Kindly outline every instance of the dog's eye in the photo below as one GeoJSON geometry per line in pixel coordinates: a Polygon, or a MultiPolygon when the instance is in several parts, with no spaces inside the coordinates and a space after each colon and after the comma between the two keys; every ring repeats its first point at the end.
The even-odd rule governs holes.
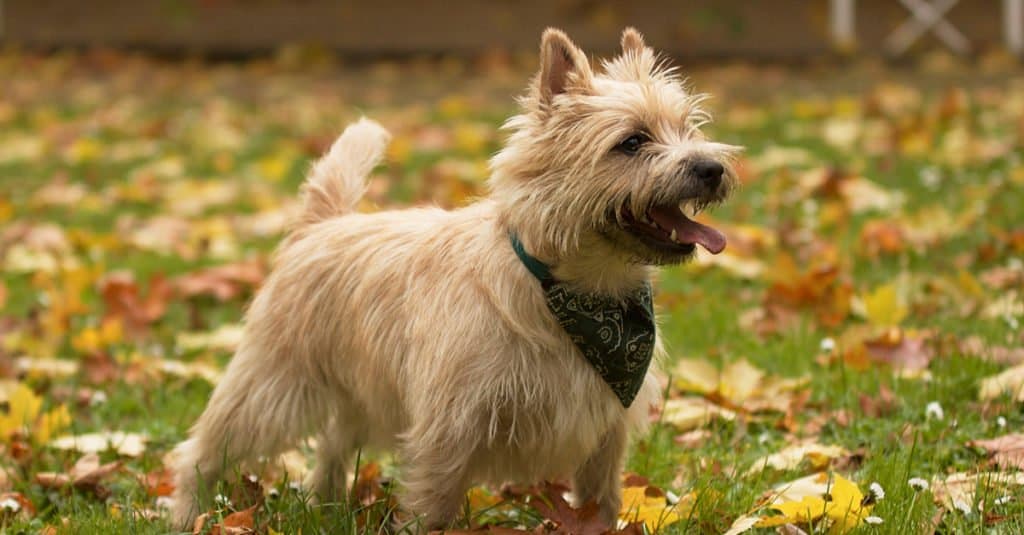
{"type": "Polygon", "coordinates": [[[618,144],[616,148],[621,151],[627,154],[634,154],[648,141],[649,141],[647,137],[641,134],[635,134],[630,136],[618,144]]]}

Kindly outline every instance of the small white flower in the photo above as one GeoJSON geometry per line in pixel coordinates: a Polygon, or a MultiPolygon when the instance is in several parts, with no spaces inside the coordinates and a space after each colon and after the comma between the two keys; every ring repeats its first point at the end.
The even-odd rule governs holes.
{"type": "Polygon", "coordinates": [[[883,519],[881,517],[875,516],[869,516],[864,518],[864,521],[868,524],[874,525],[878,525],[883,523],[883,519]]]}
{"type": "Polygon", "coordinates": [[[931,419],[944,420],[944,411],[940,404],[936,401],[928,403],[925,410],[926,418],[931,419]]]}
{"type": "Polygon", "coordinates": [[[248,474],[247,478],[250,483],[254,483],[254,484],[259,482],[259,479],[257,475],[253,474],[248,474]]]}
{"type": "Polygon", "coordinates": [[[280,497],[280,492],[275,486],[268,491],[268,497],[272,499],[276,499],[280,497]]]}
{"type": "Polygon", "coordinates": [[[929,482],[924,479],[915,477],[908,480],[908,484],[915,490],[920,491],[927,490],[929,487],[929,482]]]}
{"type": "Polygon", "coordinates": [[[869,487],[869,489],[875,500],[876,501],[880,501],[885,498],[885,493],[883,487],[877,482],[872,482],[869,487]]]}
{"type": "Polygon", "coordinates": [[[820,342],[820,351],[827,353],[832,353],[835,349],[835,340],[830,337],[825,337],[820,342]]]}
{"type": "Polygon", "coordinates": [[[8,497],[0,501],[0,510],[5,510],[17,513],[21,508],[21,504],[16,500],[12,498],[8,497]]]}
{"type": "Polygon", "coordinates": [[[1007,420],[1003,416],[999,416],[996,420],[996,425],[1001,428],[1005,428],[1007,424],[1007,420]]]}
{"type": "Polygon", "coordinates": [[[938,169],[931,167],[926,167],[920,171],[919,175],[922,185],[931,190],[934,190],[938,189],[941,183],[942,177],[938,169]]]}
{"type": "Polygon", "coordinates": [[[965,515],[970,515],[972,511],[971,507],[964,500],[958,499],[953,501],[953,507],[960,512],[965,515]]]}
{"type": "Polygon", "coordinates": [[[231,503],[230,499],[226,496],[222,494],[217,494],[214,499],[215,503],[221,506],[226,507],[230,507],[231,503]]]}
{"type": "Polygon", "coordinates": [[[301,490],[301,483],[297,481],[293,481],[288,484],[289,489],[293,491],[297,492],[301,490]]]}
{"type": "Polygon", "coordinates": [[[1001,497],[994,500],[994,504],[998,506],[1006,505],[1008,503],[1012,500],[1012,497],[1008,495],[1005,495],[1001,497]]]}
{"type": "Polygon", "coordinates": [[[90,406],[94,407],[105,404],[108,400],[107,394],[103,391],[94,391],[90,397],[89,402],[90,406]]]}
{"type": "Polygon", "coordinates": [[[169,496],[158,496],[155,500],[155,505],[157,509],[162,509],[167,510],[171,509],[174,503],[174,499],[169,496]]]}
{"type": "Polygon", "coordinates": [[[676,494],[670,490],[665,490],[665,497],[668,504],[673,505],[679,503],[680,497],[676,494]]]}

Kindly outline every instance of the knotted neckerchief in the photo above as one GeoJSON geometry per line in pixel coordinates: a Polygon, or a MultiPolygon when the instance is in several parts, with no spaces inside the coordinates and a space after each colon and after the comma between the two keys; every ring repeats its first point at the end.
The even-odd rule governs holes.
{"type": "Polygon", "coordinates": [[[546,265],[525,251],[522,244],[515,235],[510,235],[512,246],[520,260],[539,281],[544,291],[549,309],[583,355],[601,376],[626,409],[630,406],[642,385],[653,354],[655,338],[655,325],[650,284],[646,283],[625,301],[600,294],[572,292],[566,283],[557,281],[546,265]]]}

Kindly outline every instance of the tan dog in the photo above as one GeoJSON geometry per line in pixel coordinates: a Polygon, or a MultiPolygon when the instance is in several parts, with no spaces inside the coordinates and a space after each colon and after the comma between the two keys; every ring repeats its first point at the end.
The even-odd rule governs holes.
{"type": "Polygon", "coordinates": [[[620,478],[629,430],[643,425],[659,391],[645,361],[639,370],[642,386],[631,403],[621,400],[551,312],[544,290],[509,243],[514,235],[528,254],[551,268],[552,277],[574,291],[622,300],[648,284],[654,267],[691,258],[697,243],[716,253],[726,245],[721,233],[688,219],[683,212],[722,201],[735,181],[728,161],[736,148],[706,141],[698,128],[709,119],[672,70],[664,67],[634,29],[624,31],[621,55],[603,63],[603,73],[593,72],[584,53],[561,32],[550,28],[542,36],[540,70],[522,101],[522,112],[505,125],[512,133],[506,147],[493,158],[489,197],[457,211],[426,208],[363,214],[352,211],[364,190],[364,179],[379,160],[390,136],[377,124],[364,119],[348,128],[315,166],[306,185],[304,215],[277,252],[276,266],[248,310],[244,339],[190,437],[177,448],[175,522],[185,526],[201,509],[198,500],[232,463],[278,453],[308,434],[319,433],[317,464],[308,483],[321,498],[336,496],[357,447],[396,447],[402,467],[401,505],[429,528],[445,526],[457,516],[467,490],[473,483],[572,478],[578,500],[599,503],[602,519],[612,524],[620,506],[620,478]]]}

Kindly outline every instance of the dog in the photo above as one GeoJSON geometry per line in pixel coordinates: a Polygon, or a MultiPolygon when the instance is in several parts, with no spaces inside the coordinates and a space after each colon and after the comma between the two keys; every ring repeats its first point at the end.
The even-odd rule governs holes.
{"type": "Polygon", "coordinates": [[[276,252],[274,268],[247,311],[244,338],[188,438],[176,448],[174,522],[186,527],[202,509],[201,498],[232,464],[276,454],[314,433],[317,437],[316,463],[306,484],[322,500],[335,498],[343,487],[353,454],[361,447],[395,448],[401,467],[399,504],[424,529],[442,528],[456,519],[471,484],[571,479],[578,502],[596,502],[602,520],[613,527],[621,504],[621,476],[629,433],[642,428],[661,395],[650,361],[662,351],[656,336],[649,288],[655,267],[689,260],[698,245],[715,254],[726,246],[723,234],[690,218],[701,209],[725,201],[737,182],[732,164],[737,147],[707,140],[700,129],[710,118],[676,72],[659,59],[637,31],[627,27],[621,38],[622,52],[593,71],[586,55],[562,31],[547,28],[541,39],[540,68],[520,102],[521,111],[503,126],[510,132],[506,145],[492,159],[488,196],[462,209],[417,208],[365,214],[354,211],[365,189],[365,178],[382,159],[390,134],[367,118],[349,126],[313,167],[303,189],[303,212],[276,252]]]}

